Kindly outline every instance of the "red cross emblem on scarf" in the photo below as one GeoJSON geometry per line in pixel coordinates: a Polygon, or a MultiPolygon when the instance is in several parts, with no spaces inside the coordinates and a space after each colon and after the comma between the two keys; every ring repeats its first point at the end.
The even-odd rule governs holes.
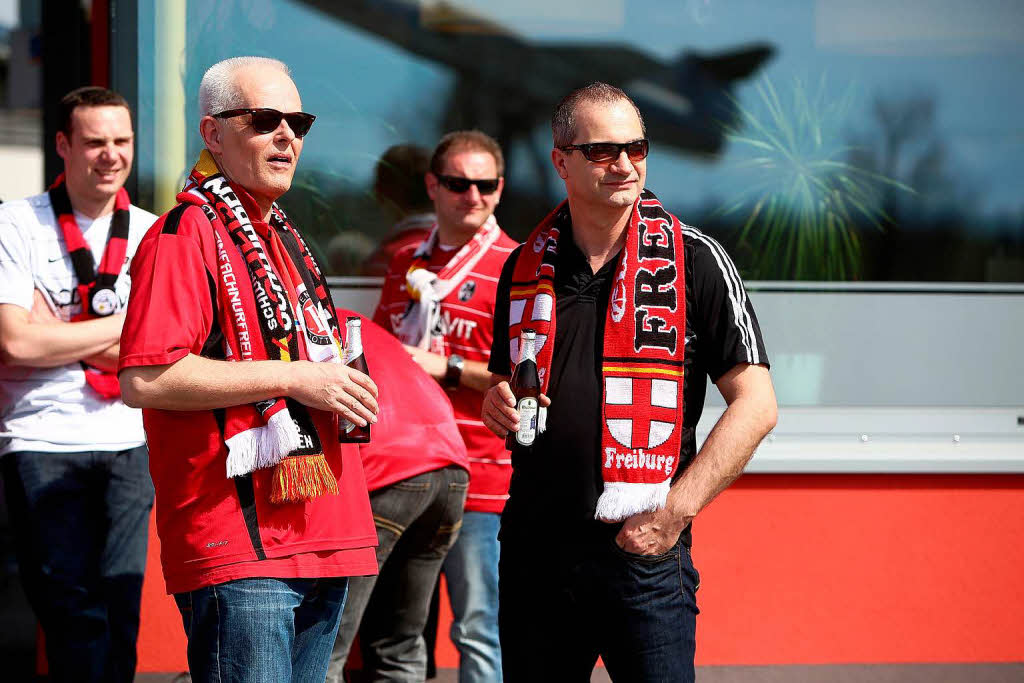
{"type": "Polygon", "coordinates": [[[605,418],[609,431],[618,443],[630,449],[652,449],[667,441],[673,432],[676,418],[679,383],[672,380],[627,378],[629,377],[605,377],[605,418]]]}

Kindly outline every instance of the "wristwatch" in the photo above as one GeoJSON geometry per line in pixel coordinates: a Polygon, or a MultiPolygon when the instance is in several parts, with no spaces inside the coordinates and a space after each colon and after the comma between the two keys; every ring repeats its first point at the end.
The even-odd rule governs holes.
{"type": "Polygon", "coordinates": [[[465,362],[463,357],[457,354],[451,354],[447,360],[447,369],[442,383],[447,387],[451,388],[455,388],[459,386],[461,377],[464,367],[465,362]]]}

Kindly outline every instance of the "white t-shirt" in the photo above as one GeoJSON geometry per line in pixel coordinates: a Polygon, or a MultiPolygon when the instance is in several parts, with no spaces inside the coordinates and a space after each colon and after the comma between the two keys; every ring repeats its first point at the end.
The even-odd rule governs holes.
{"type": "MultiPolygon", "coordinates": [[[[141,411],[127,407],[120,399],[105,400],[87,385],[81,365],[76,362],[53,368],[12,367],[0,364],[0,453],[23,451],[67,452],[125,450],[145,443],[141,411]]],[[[34,289],[38,288],[49,297],[61,319],[68,321],[81,310],[76,278],[48,193],[0,205],[0,304],[12,304],[31,310],[34,289]]],[[[142,237],[157,217],[131,205],[129,236],[125,263],[115,286],[121,312],[127,304],[130,287],[128,267],[142,237]]],[[[76,221],[92,251],[95,265],[100,263],[109,233],[112,214],[92,220],[76,212],[76,221]]]]}

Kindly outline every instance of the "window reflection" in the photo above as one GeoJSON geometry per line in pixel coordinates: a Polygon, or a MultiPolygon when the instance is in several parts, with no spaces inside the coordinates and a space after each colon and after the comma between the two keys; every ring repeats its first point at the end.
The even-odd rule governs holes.
{"type": "Polygon", "coordinates": [[[21,198],[39,193],[45,188],[43,181],[44,171],[42,99],[42,11],[30,3],[0,5],[0,157],[5,161],[0,170],[0,201],[21,198]]]}
{"type": "MultiPolygon", "coordinates": [[[[336,275],[358,274],[397,221],[374,193],[376,164],[390,147],[413,144],[429,150],[444,131],[477,126],[501,142],[508,160],[506,191],[497,214],[511,235],[522,238],[560,198],[561,186],[550,167],[548,121],[555,102],[570,89],[593,80],[606,80],[629,91],[645,114],[653,144],[649,165],[649,185],[675,213],[723,241],[749,279],[1024,282],[1024,213],[1019,182],[1024,135],[1021,122],[1024,18],[1011,4],[985,0],[967,5],[942,0],[944,12],[921,0],[839,2],[737,3],[706,0],[606,0],[555,4],[530,0],[494,10],[493,4],[467,0],[264,1],[189,4],[184,76],[189,130],[195,128],[194,94],[205,67],[227,56],[252,53],[278,57],[292,66],[306,109],[320,116],[305,148],[294,188],[282,201],[336,275]]],[[[199,136],[188,135],[189,160],[198,152],[199,136]]]]}

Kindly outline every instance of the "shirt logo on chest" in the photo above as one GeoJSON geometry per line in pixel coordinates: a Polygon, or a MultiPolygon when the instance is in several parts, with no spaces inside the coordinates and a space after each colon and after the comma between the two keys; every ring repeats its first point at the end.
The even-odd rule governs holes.
{"type": "Polygon", "coordinates": [[[458,299],[462,302],[468,302],[474,295],[476,288],[476,283],[472,280],[466,280],[460,287],[458,291],[458,299]]]}

